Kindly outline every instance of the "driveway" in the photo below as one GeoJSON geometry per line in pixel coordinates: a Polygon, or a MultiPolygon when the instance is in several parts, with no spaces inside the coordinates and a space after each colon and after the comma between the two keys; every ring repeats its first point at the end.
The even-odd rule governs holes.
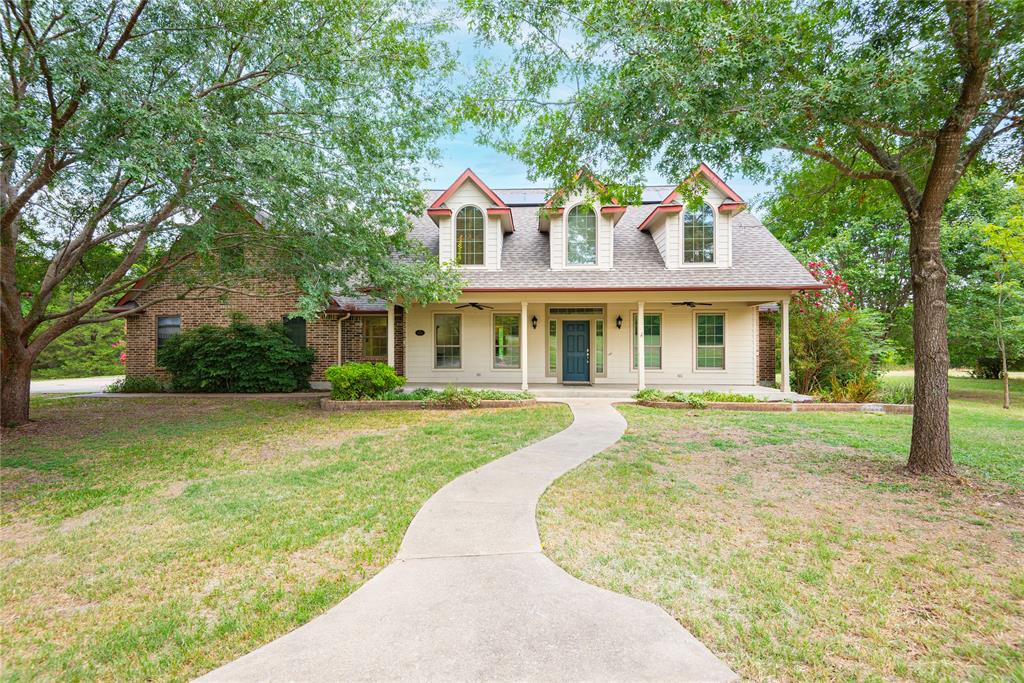
{"type": "Polygon", "coordinates": [[[57,393],[92,393],[101,392],[112,382],[123,376],[102,376],[95,377],[42,380],[32,380],[30,384],[30,393],[34,394],[57,393]]]}
{"type": "Polygon", "coordinates": [[[334,608],[300,628],[204,676],[201,681],[338,680],[735,680],[735,674],[660,607],[586,584],[570,576],[543,555],[535,520],[537,499],[555,479],[619,440],[626,423],[608,399],[568,400],[575,422],[562,432],[488,464],[449,483],[430,498],[411,523],[395,561],[334,608]]]}

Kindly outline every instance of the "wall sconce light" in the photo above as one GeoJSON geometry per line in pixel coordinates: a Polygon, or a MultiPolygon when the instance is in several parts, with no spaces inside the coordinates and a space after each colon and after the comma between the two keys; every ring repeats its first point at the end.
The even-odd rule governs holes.
{"type": "Polygon", "coordinates": [[[536,329],[538,325],[538,319],[536,315],[534,315],[531,319],[531,324],[533,329],[536,329]]]}
{"type": "Polygon", "coordinates": [[[621,329],[623,321],[622,316],[618,315],[615,321],[617,329],[621,329]]]}

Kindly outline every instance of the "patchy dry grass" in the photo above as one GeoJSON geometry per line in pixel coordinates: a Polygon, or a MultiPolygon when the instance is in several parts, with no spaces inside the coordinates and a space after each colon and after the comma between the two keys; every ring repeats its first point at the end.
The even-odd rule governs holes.
{"type": "Polygon", "coordinates": [[[630,427],[622,442],[563,478],[542,498],[539,515],[544,550],[563,567],[584,580],[660,604],[748,680],[1024,680],[1024,492],[1011,458],[1021,458],[1023,416],[976,406],[959,415],[954,404],[954,438],[965,473],[976,476],[957,482],[906,477],[902,469],[910,420],[899,416],[812,414],[749,414],[622,407],[630,427]]]}
{"type": "Polygon", "coordinates": [[[166,399],[81,399],[42,401],[35,405],[37,422],[4,434],[2,522],[0,526],[0,624],[4,679],[118,680],[187,679],[230,660],[312,618],[349,594],[391,560],[413,515],[432,493],[453,477],[565,427],[571,419],[564,406],[543,406],[503,411],[323,413],[310,400],[166,399]]]}

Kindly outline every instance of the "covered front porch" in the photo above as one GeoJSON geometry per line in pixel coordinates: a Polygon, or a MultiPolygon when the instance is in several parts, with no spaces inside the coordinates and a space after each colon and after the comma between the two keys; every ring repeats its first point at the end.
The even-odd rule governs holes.
{"type": "MultiPolygon", "coordinates": [[[[589,388],[628,395],[650,386],[671,391],[741,391],[765,398],[791,399],[788,383],[789,348],[788,325],[789,291],[737,290],[591,291],[466,291],[455,304],[403,304],[404,369],[410,386],[466,385],[526,389],[539,393],[549,389],[562,395],[589,388]],[[776,307],[782,317],[780,346],[782,386],[776,390],[761,383],[775,383],[775,324],[763,325],[762,313],[768,307],[776,307]]],[[[393,362],[394,316],[389,316],[389,362],[393,362]]]]}
{"type": "MultiPolygon", "coordinates": [[[[552,384],[537,384],[530,386],[529,390],[539,399],[602,398],[630,400],[637,390],[636,385],[602,383],[594,385],[552,384]]],[[[649,385],[649,388],[661,390],[668,393],[677,392],[697,393],[708,391],[749,395],[760,401],[776,402],[787,401],[797,402],[812,401],[813,397],[793,392],[784,392],[776,387],[741,385],[720,385],[716,384],[700,385],[649,385]]],[[[458,386],[466,386],[476,389],[490,389],[504,391],[518,391],[523,389],[520,384],[459,383],[458,386]]],[[[402,388],[407,391],[423,388],[442,390],[447,385],[432,383],[409,382],[402,388]]]]}

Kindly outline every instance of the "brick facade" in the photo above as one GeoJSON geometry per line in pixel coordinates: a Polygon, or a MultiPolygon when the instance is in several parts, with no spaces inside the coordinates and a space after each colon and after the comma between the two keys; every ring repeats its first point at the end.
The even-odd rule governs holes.
{"type": "MultiPolygon", "coordinates": [[[[288,314],[295,312],[298,294],[287,282],[258,282],[246,288],[252,295],[230,294],[223,300],[173,300],[163,301],[126,318],[127,357],[125,370],[128,376],[166,377],[166,372],[155,365],[157,316],[180,316],[182,331],[206,324],[227,326],[233,313],[240,313],[252,323],[280,322],[288,314]]],[[[372,360],[386,362],[386,358],[368,358],[363,353],[363,320],[368,315],[325,313],[307,323],[306,334],[307,346],[314,350],[315,358],[310,381],[322,381],[325,368],[340,362],[372,360]],[[339,346],[339,324],[341,328],[341,342],[339,346]]],[[[396,370],[404,375],[404,316],[401,307],[396,307],[396,370]]],[[[156,288],[139,296],[138,303],[168,295],[169,289],[156,288]]],[[[387,317],[383,314],[373,314],[377,317],[387,317]]]]}
{"type": "Polygon", "coordinates": [[[776,349],[775,332],[777,313],[772,311],[758,311],[758,357],[757,375],[758,383],[765,386],[775,386],[776,380],[776,349]]]}

